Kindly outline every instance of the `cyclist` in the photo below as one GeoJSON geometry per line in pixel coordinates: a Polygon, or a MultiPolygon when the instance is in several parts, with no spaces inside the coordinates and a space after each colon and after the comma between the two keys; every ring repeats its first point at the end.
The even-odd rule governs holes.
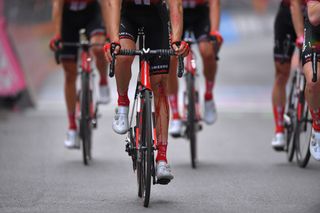
{"type": "MultiPolygon", "coordinates": [[[[161,0],[125,0],[121,1],[115,0],[106,0],[105,2],[109,17],[108,28],[111,44],[106,44],[105,48],[107,61],[111,62],[111,52],[117,52],[120,48],[129,49],[136,49],[137,34],[138,28],[143,27],[146,37],[146,47],[153,49],[169,49],[168,17],[169,18],[166,4],[161,0]]],[[[150,69],[151,73],[151,85],[154,95],[156,113],[157,147],[158,152],[156,158],[157,165],[156,170],[156,175],[158,179],[169,180],[173,179],[170,168],[167,163],[168,126],[169,118],[169,110],[166,93],[167,87],[167,75],[169,68],[169,59],[165,60],[155,58],[151,63],[150,69]]],[[[133,61],[133,57],[122,56],[117,58],[115,72],[118,94],[118,107],[115,114],[112,127],[115,132],[119,134],[125,134],[129,127],[128,122],[129,100],[127,92],[131,76],[131,66],[133,61]]],[[[182,5],[181,0],[168,0],[172,29],[172,46],[178,55],[186,55],[189,49],[187,44],[180,41],[182,33],[182,5]],[[178,43],[182,44],[178,47],[178,43]]]]}
{"type": "MultiPolygon", "coordinates": [[[[303,67],[307,82],[306,87],[305,93],[309,108],[312,116],[313,122],[313,126],[311,139],[310,144],[310,151],[312,155],[316,160],[320,160],[320,84],[319,69],[318,69],[318,74],[316,82],[312,82],[312,68],[311,57],[314,46],[318,54],[317,61],[319,62],[320,50],[319,46],[320,42],[320,0],[307,0],[307,12],[308,16],[305,20],[305,39],[303,49],[303,67]]],[[[318,68],[319,68],[319,63],[318,64],[318,68]]]]}
{"type": "MultiPolygon", "coordinates": [[[[100,13],[99,4],[97,0],[53,0],[52,17],[55,35],[50,42],[50,48],[55,52],[58,48],[58,43],[62,41],[65,42],[79,42],[79,31],[82,27],[86,29],[86,34],[89,36],[92,43],[99,43],[104,44],[106,38],[105,36],[105,32],[100,13]]],[[[67,137],[64,144],[67,148],[79,148],[80,142],[78,138],[76,130],[77,128],[75,113],[76,98],[77,58],[77,47],[62,47],[60,58],[64,71],[65,78],[64,87],[64,92],[66,101],[69,124],[69,128],[67,132],[67,137]]],[[[93,47],[92,51],[96,59],[96,67],[98,68],[100,75],[100,101],[107,104],[110,100],[109,89],[107,82],[106,63],[104,57],[103,48],[99,47],[93,47]]]]}
{"type": "MultiPolygon", "coordinates": [[[[216,108],[213,96],[213,88],[214,86],[217,68],[217,64],[216,57],[217,53],[212,42],[213,39],[218,42],[219,47],[224,40],[219,32],[220,12],[220,0],[183,0],[184,14],[184,22],[183,27],[184,31],[189,30],[193,31],[195,37],[198,43],[199,49],[203,63],[203,71],[206,82],[206,90],[204,96],[204,113],[203,120],[208,124],[212,124],[217,120],[216,108]]],[[[170,122],[170,126],[169,133],[172,135],[180,135],[183,124],[178,109],[178,80],[175,74],[175,71],[177,67],[177,62],[176,58],[172,58],[171,62],[172,64],[169,75],[168,82],[169,101],[172,112],[172,119],[170,122]]]]}
{"type": "Polygon", "coordinates": [[[271,144],[276,150],[281,149],[285,146],[284,127],[284,113],[286,102],[286,86],[290,73],[291,66],[290,62],[294,51],[294,46],[286,44],[287,40],[295,41],[296,45],[301,48],[303,41],[303,36],[304,34],[303,29],[302,0],[282,0],[275,20],[274,30],[274,52],[275,72],[275,79],[273,87],[272,96],[272,100],[273,110],[275,125],[275,135],[272,140],[271,144]]]}

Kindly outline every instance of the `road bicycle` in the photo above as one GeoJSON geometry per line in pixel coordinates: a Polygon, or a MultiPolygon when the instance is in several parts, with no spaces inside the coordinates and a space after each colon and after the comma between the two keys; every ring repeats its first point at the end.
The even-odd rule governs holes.
{"type": "MultiPolygon", "coordinates": [[[[298,165],[303,168],[307,165],[310,158],[309,143],[311,135],[312,125],[312,119],[305,98],[305,93],[306,79],[300,65],[294,72],[291,80],[288,99],[288,103],[286,109],[284,117],[285,123],[285,130],[286,146],[284,150],[287,152],[287,158],[290,163],[293,159],[295,153],[298,165]]],[[[284,44],[285,56],[288,52],[290,45],[294,45],[291,40],[290,36],[288,36],[284,44]]],[[[301,52],[300,54],[300,62],[301,60],[301,52]]]]}
{"type": "MultiPolygon", "coordinates": [[[[289,93],[285,111],[284,116],[284,124],[285,130],[284,132],[286,141],[286,145],[284,149],[278,148],[274,148],[278,151],[286,151],[287,155],[287,159],[290,163],[293,159],[294,155],[296,146],[295,145],[295,132],[297,128],[297,110],[300,91],[300,85],[304,76],[300,64],[293,72],[289,85],[289,93]]],[[[284,63],[286,58],[290,58],[288,54],[290,49],[296,47],[292,40],[289,34],[283,43],[284,49],[284,56],[279,63],[284,63]]],[[[301,60],[301,53],[300,58],[301,60]]]]}
{"type": "MultiPolygon", "coordinates": [[[[297,114],[297,118],[298,122],[296,134],[296,144],[295,142],[296,150],[296,155],[298,164],[301,168],[305,168],[307,165],[311,156],[309,148],[312,131],[312,123],[313,121],[308,107],[306,103],[305,96],[305,92],[304,94],[306,83],[306,79],[304,78],[302,84],[301,82],[301,87],[300,91],[298,109],[297,114]]],[[[313,48],[312,55],[312,67],[313,73],[312,82],[316,82],[317,80],[317,50],[313,48]]]]}
{"type": "MultiPolygon", "coordinates": [[[[129,56],[139,56],[140,65],[134,98],[134,102],[132,107],[130,121],[130,127],[127,133],[125,150],[132,159],[134,173],[135,171],[137,175],[138,196],[143,198],[143,203],[145,207],[148,207],[150,198],[151,188],[151,184],[168,184],[168,182],[159,180],[156,179],[155,170],[155,164],[154,153],[157,149],[157,143],[155,123],[155,116],[153,100],[153,94],[150,81],[150,66],[149,62],[152,57],[169,57],[175,54],[173,50],[165,49],[151,50],[145,47],[145,35],[142,28],[138,30],[140,50],[120,50],[119,55],[112,54],[113,59],[110,68],[109,76],[114,77],[114,69],[116,56],[120,55],[129,56]]],[[[181,57],[179,57],[179,71],[178,76],[182,77],[183,67],[183,62],[181,57]]]]}
{"type": "MultiPolygon", "coordinates": [[[[191,47],[189,53],[186,57],[184,61],[184,66],[185,70],[184,74],[185,84],[186,86],[183,92],[183,123],[184,127],[182,133],[171,135],[174,137],[182,137],[188,139],[190,144],[191,167],[195,169],[197,166],[197,133],[202,130],[200,105],[199,98],[199,91],[197,85],[197,80],[198,76],[196,62],[196,57],[191,47]]],[[[193,32],[187,29],[184,36],[184,40],[188,43],[190,47],[198,43],[194,39],[193,32]]],[[[213,38],[212,43],[216,53],[218,51],[218,44],[213,38]]],[[[216,60],[219,60],[218,56],[216,56],[216,60]]]]}
{"type": "Polygon", "coordinates": [[[55,57],[58,64],[60,63],[59,57],[61,48],[64,47],[78,47],[78,74],[81,78],[80,82],[80,86],[77,91],[76,115],[79,127],[78,132],[79,137],[81,140],[82,147],[83,161],[84,165],[88,165],[92,157],[91,150],[92,152],[92,130],[97,128],[98,113],[98,109],[99,103],[97,100],[96,90],[94,80],[95,75],[93,71],[92,64],[92,58],[90,52],[90,48],[96,46],[102,46],[103,44],[90,43],[86,35],[85,29],[81,29],[79,32],[79,42],[59,42],[55,45],[60,48],[55,53],[55,57]]]}

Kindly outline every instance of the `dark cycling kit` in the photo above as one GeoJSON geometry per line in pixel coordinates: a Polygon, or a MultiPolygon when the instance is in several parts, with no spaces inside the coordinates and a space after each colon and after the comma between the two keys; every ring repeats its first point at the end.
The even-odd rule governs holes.
{"type": "MultiPolygon", "coordinates": [[[[65,0],[64,3],[62,19],[61,38],[63,42],[79,42],[79,30],[85,27],[87,36],[90,37],[99,34],[105,35],[105,31],[101,16],[101,13],[99,5],[98,0],[65,0]]],[[[61,59],[66,59],[77,60],[77,47],[64,47],[60,55],[61,59]]]]}
{"type": "Polygon", "coordinates": [[[274,29],[275,34],[274,35],[274,57],[275,61],[282,60],[287,61],[285,62],[290,62],[292,56],[295,48],[293,45],[290,45],[287,53],[285,53],[285,43],[289,36],[291,42],[293,43],[295,42],[297,37],[295,31],[292,21],[291,13],[290,8],[290,0],[282,0],[280,4],[279,10],[278,10],[275,22],[274,29]]]}
{"type": "MultiPolygon", "coordinates": [[[[169,15],[167,10],[166,5],[162,0],[123,0],[121,14],[120,39],[130,39],[136,42],[138,35],[138,29],[143,27],[144,32],[146,37],[145,44],[147,48],[154,49],[169,49],[169,15]]],[[[157,57],[150,59],[150,68],[151,74],[167,74],[169,70],[169,57],[157,57]]]]}
{"type": "MultiPolygon", "coordinates": [[[[317,51],[319,52],[320,48],[320,27],[318,26],[316,27],[312,25],[311,24],[308,17],[306,17],[305,20],[305,38],[302,56],[302,61],[303,65],[306,63],[311,61],[312,51],[312,47],[317,47],[317,51]]],[[[310,1],[315,1],[320,2],[320,0],[306,0],[306,3],[310,1]]],[[[318,60],[320,63],[320,54],[318,54],[318,60]]]]}
{"type": "Polygon", "coordinates": [[[210,26],[209,9],[207,0],[183,0],[184,16],[184,22],[183,26],[184,34],[186,30],[189,30],[193,32],[196,40],[198,41],[209,40],[210,26]]]}

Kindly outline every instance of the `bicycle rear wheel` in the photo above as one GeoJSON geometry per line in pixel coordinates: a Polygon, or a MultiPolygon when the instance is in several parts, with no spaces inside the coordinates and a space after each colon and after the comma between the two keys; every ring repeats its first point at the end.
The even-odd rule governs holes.
{"type": "Polygon", "coordinates": [[[141,134],[140,138],[141,138],[139,145],[137,167],[138,189],[138,196],[144,198],[143,202],[145,207],[148,207],[150,199],[151,187],[151,183],[153,171],[152,170],[154,162],[153,145],[152,147],[153,142],[152,133],[152,121],[151,100],[150,91],[145,91],[142,93],[142,97],[141,105],[142,107],[138,117],[141,117],[136,121],[140,123],[139,124],[141,134]]]}
{"type": "Polygon", "coordinates": [[[87,73],[82,73],[81,76],[81,106],[80,130],[80,134],[82,142],[83,163],[88,166],[89,161],[91,158],[91,142],[92,128],[90,111],[91,97],[89,86],[89,74],[87,73]]]}
{"type": "Polygon", "coordinates": [[[298,121],[296,130],[295,135],[295,140],[296,156],[298,165],[302,168],[306,167],[309,161],[310,157],[309,146],[312,129],[312,119],[308,108],[306,104],[304,95],[304,91],[301,91],[299,99],[298,114],[299,115],[300,114],[301,116],[298,116],[298,121]]]}
{"type": "Polygon", "coordinates": [[[187,113],[187,125],[188,137],[190,141],[191,160],[191,164],[192,168],[196,168],[196,153],[197,155],[196,144],[197,140],[196,133],[197,132],[196,128],[196,124],[195,105],[195,98],[194,77],[191,73],[187,73],[186,75],[187,87],[187,91],[188,95],[187,96],[188,100],[187,113]]]}

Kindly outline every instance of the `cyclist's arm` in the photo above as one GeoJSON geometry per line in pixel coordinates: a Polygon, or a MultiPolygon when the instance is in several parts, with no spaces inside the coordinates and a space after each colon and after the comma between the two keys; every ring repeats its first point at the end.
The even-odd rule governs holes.
{"type": "Polygon", "coordinates": [[[170,14],[170,18],[172,27],[172,41],[180,41],[182,36],[183,26],[183,11],[182,0],[168,0],[170,14]]]}
{"type": "Polygon", "coordinates": [[[318,26],[320,23],[320,2],[316,0],[309,0],[307,4],[308,14],[309,19],[311,24],[315,26],[318,26]]]}
{"type": "Polygon", "coordinates": [[[210,31],[219,31],[220,17],[220,0],[209,0],[209,5],[210,27],[210,31]]]}
{"type": "Polygon", "coordinates": [[[291,5],[290,7],[292,20],[297,37],[303,36],[304,34],[303,18],[301,4],[301,0],[291,0],[291,5]]]}
{"type": "Polygon", "coordinates": [[[102,0],[101,3],[102,3],[102,7],[104,7],[104,11],[106,11],[105,18],[107,29],[107,31],[110,37],[110,41],[113,42],[119,42],[119,38],[120,18],[120,14],[121,10],[122,0],[102,0]]]}
{"type": "Polygon", "coordinates": [[[101,12],[104,24],[106,30],[107,32],[108,21],[107,2],[106,0],[101,0],[100,2],[101,8],[101,12]]]}
{"type": "Polygon", "coordinates": [[[60,35],[61,31],[62,16],[64,0],[52,0],[53,5],[52,8],[52,19],[54,27],[54,31],[55,35],[60,35]]]}

